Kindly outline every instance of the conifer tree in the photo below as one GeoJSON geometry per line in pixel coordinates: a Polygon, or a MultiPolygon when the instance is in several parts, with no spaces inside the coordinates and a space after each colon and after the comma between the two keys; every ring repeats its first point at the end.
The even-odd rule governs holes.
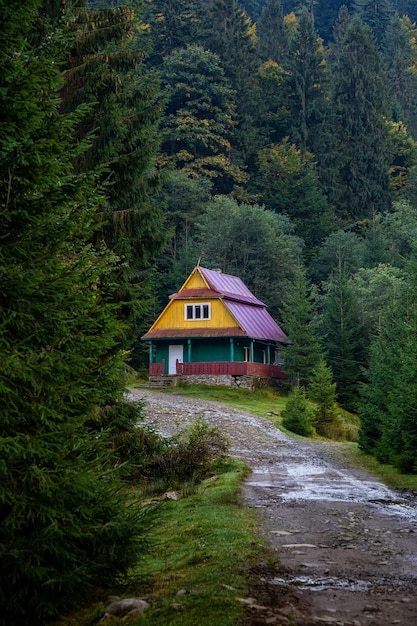
{"type": "Polygon", "coordinates": [[[387,102],[383,67],[370,30],[356,15],[349,24],[339,52],[339,59],[334,68],[333,81],[333,106],[334,110],[333,145],[330,157],[333,162],[334,179],[328,184],[332,203],[338,215],[342,220],[355,221],[373,217],[373,213],[386,211],[390,203],[390,195],[388,174],[389,166],[388,131],[385,116],[387,112],[387,102]]]}
{"type": "Polygon", "coordinates": [[[416,24],[411,22],[410,18],[394,16],[388,26],[383,50],[387,74],[388,86],[394,121],[403,121],[406,125],[408,131],[415,140],[417,139],[417,75],[415,69],[417,61],[417,31],[416,24]]]}
{"type": "Polygon", "coordinates": [[[267,0],[257,25],[257,32],[259,43],[259,52],[260,56],[263,61],[271,60],[281,64],[288,47],[288,33],[284,23],[284,18],[281,4],[279,0],[267,0]]]}
{"type": "Polygon", "coordinates": [[[291,140],[303,151],[307,150],[314,154],[320,165],[323,156],[327,151],[325,125],[328,96],[328,81],[324,49],[315,31],[311,17],[307,10],[303,10],[298,19],[297,28],[290,41],[288,56],[283,63],[286,71],[286,79],[283,85],[286,89],[290,114],[289,127],[291,140]]]}
{"type": "Polygon", "coordinates": [[[364,355],[365,351],[359,313],[347,275],[343,265],[339,261],[339,266],[328,282],[323,298],[321,330],[326,350],[326,359],[332,370],[340,405],[349,410],[354,410],[358,395],[358,386],[362,378],[362,369],[366,364],[364,355]]]}
{"type": "Polygon", "coordinates": [[[290,431],[303,436],[309,436],[313,431],[312,424],[314,420],[314,412],[307,398],[305,388],[297,384],[296,384],[291,391],[285,406],[281,414],[282,418],[282,426],[290,431]]]}
{"type": "Polygon", "coordinates": [[[337,414],[335,410],[335,405],[337,396],[336,391],[336,383],[333,382],[333,376],[331,368],[327,366],[323,357],[321,357],[312,371],[307,390],[307,395],[310,400],[316,404],[314,424],[317,433],[328,437],[332,431],[332,427],[337,419],[337,414]]]}
{"type": "Polygon", "coordinates": [[[408,267],[411,278],[407,292],[395,301],[389,311],[384,315],[380,330],[371,347],[371,354],[366,386],[362,386],[359,414],[361,424],[359,444],[364,451],[374,455],[382,462],[392,464],[402,471],[412,473],[417,472],[417,417],[415,408],[417,395],[417,361],[415,347],[415,336],[417,328],[417,308],[415,284],[415,260],[412,267],[408,267]]]}
{"type": "Polygon", "coordinates": [[[210,180],[216,193],[228,193],[232,191],[235,184],[244,180],[243,172],[230,160],[231,144],[235,122],[235,112],[233,92],[225,76],[217,55],[197,45],[193,45],[174,52],[165,59],[161,69],[162,87],[167,96],[167,103],[164,116],[161,122],[162,148],[170,162],[177,168],[194,176],[204,176],[210,180]]]}
{"type": "Polygon", "coordinates": [[[131,8],[125,7],[91,9],[83,0],[65,14],[73,35],[73,45],[66,59],[65,83],[61,93],[63,110],[70,112],[82,104],[89,106],[89,113],[79,131],[79,138],[93,136],[90,148],[76,164],[78,172],[89,172],[101,167],[100,179],[106,186],[105,200],[98,211],[93,239],[94,243],[103,242],[114,251],[120,260],[115,267],[115,282],[114,301],[123,303],[120,313],[125,324],[124,348],[130,349],[132,340],[138,335],[138,325],[147,296],[148,261],[165,243],[163,207],[155,199],[161,179],[155,165],[159,147],[158,126],[161,109],[159,85],[152,72],[146,69],[143,62],[144,52],[140,47],[141,22],[139,18],[131,8]]]}
{"type": "Polygon", "coordinates": [[[393,8],[390,0],[354,0],[353,5],[354,11],[358,13],[363,21],[368,25],[369,25],[379,45],[381,45],[384,39],[386,30],[393,12],[393,8]]]}
{"type": "Polygon", "coordinates": [[[104,199],[94,173],[74,173],[74,164],[86,152],[86,143],[78,141],[77,130],[82,122],[82,110],[63,115],[57,94],[63,85],[60,68],[66,29],[50,34],[36,46],[28,42],[37,38],[31,28],[39,22],[39,0],[28,0],[24,3],[1,0],[0,67],[0,300],[0,403],[3,409],[0,424],[0,597],[2,625],[43,624],[73,604],[91,586],[125,573],[137,557],[142,526],[136,513],[126,507],[117,476],[105,451],[109,442],[105,431],[92,435],[89,425],[95,422],[101,408],[121,396],[123,390],[122,363],[116,340],[121,330],[114,306],[111,302],[113,257],[104,246],[96,249],[90,243],[98,208],[104,199]]]}
{"type": "Polygon", "coordinates": [[[315,293],[308,284],[305,271],[299,262],[293,281],[286,291],[281,313],[283,328],[288,336],[289,342],[285,349],[285,368],[291,378],[297,380],[301,385],[306,386],[320,357],[321,351],[317,330],[318,326],[316,311],[315,293]]]}
{"type": "Polygon", "coordinates": [[[226,77],[235,93],[236,112],[235,145],[239,154],[238,162],[244,164],[252,158],[260,144],[260,138],[257,132],[256,121],[260,104],[258,97],[257,66],[258,62],[257,47],[254,25],[235,0],[210,0],[200,5],[199,14],[201,25],[200,37],[202,46],[207,47],[219,56],[226,77]]]}

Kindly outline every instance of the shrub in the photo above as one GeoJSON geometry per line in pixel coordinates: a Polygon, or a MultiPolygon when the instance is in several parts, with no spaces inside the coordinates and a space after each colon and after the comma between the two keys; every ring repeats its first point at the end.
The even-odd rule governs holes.
{"type": "Polygon", "coordinates": [[[312,423],[314,418],[314,413],[306,397],[304,388],[297,385],[291,392],[284,409],[282,412],[282,425],[290,431],[303,436],[307,436],[313,433],[312,423]]]}

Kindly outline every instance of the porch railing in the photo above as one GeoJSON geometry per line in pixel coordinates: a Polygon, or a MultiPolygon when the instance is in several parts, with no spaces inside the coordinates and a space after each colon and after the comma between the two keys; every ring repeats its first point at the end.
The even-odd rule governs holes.
{"type": "Polygon", "coordinates": [[[280,366],[249,362],[207,362],[183,363],[176,361],[176,371],[178,375],[198,375],[202,374],[213,375],[248,375],[275,378],[285,378],[286,374],[280,366]]]}

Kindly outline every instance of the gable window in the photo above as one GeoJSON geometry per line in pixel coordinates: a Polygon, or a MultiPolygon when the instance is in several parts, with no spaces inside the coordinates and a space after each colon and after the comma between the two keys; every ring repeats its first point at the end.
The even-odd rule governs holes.
{"type": "Polygon", "coordinates": [[[210,303],[200,303],[198,304],[185,304],[185,320],[210,320],[210,303]]]}

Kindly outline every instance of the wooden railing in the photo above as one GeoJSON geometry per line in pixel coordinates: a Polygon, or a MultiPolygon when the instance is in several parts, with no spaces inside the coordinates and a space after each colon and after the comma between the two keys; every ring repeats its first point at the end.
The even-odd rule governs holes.
{"type": "Polygon", "coordinates": [[[280,366],[249,362],[208,362],[186,363],[181,363],[177,361],[176,366],[176,371],[178,375],[198,375],[203,374],[212,375],[248,375],[275,378],[285,378],[286,374],[280,366]]]}
{"type": "Polygon", "coordinates": [[[163,376],[164,374],[165,366],[165,362],[163,359],[162,363],[151,363],[149,366],[149,375],[152,376],[163,376]]]}

